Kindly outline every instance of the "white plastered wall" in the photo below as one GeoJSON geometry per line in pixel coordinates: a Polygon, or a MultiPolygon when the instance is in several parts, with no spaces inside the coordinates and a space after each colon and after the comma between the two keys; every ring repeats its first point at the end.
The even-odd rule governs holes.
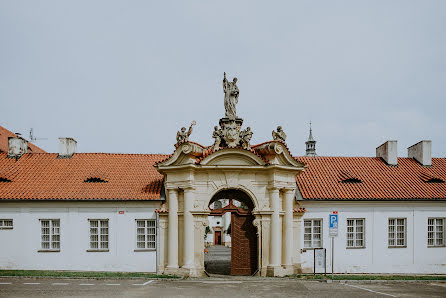
{"type": "MultiPolygon", "coordinates": [[[[403,273],[446,274],[446,247],[427,247],[427,226],[429,217],[446,217],[446,202],[433,201],[429,202],[406,202],[402,201],[386,202],[361,201],[357,202],[343,202],[301,201],[298,203],[307,209],[302,220],[313,218],[321,218],[323,222],[323,247],[327,249],[327,272],[331,272],[331,240],[328,234],[328,215],[333,211],[338,211],[339,229],[338,235],[334,240],[334,273],[403,273]],[[407,218],[407,247],[399,248],[388,248],[388,219],[396,217],[407,218]],[[365,218],[365,248],[347,249],[346,230],[347,218],[365,218]]],[[[297,249],[302,252],[300,256],[303,272],[313,272],[313,266],[314,250],[303,251],[304,226],[302,221],[299,231],[299,245],[297,249]]]]}
{"type": "Polygon", "coordinates": [[[159,202],[62,202],[1,202],[0,207],[0,218],[13,219],[13,230],[0,230],[0,269],[58,270],[103,271],[156,272],[156,250],[146,251],[136,251],[136,219],[156,219],[155,208],[159,207],[159,202]],[[86,252],[89,248],[89,219],[109,219],[109,252],[86,252]],[[41,228],[40,219],[60,219],[61,247],[60,252],[38,252],[41,248],[41,228]]]}

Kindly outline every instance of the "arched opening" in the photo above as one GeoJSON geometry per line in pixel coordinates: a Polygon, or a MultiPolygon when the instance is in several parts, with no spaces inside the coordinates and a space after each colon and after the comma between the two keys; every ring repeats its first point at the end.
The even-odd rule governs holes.
{"type": "Polygon", "coordinates": [[[209,207],[211,211],[209,218],[210,226],[206,229],[205,242],[206,249],[205,254],[205,270],[211,274],[236,275],[252,275],[257,271],[258,265],[257,231],[253,224],[254,217],[252,213],[254,205],[249,196],[244,191],[233,189],[220,191],[213,196],[209,203],[209,207]]]}

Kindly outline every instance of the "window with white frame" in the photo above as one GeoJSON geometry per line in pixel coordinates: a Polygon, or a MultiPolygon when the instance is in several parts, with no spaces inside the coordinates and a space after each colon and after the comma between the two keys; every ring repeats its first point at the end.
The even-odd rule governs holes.
{"type": "Polygon", "coordinates": [[[40,220],[41,224],[41,249],[44,250],[60,250],[60,220],[58,219],[42,219],[40,220]]]}
{"type": "Polygon", "coordinates": [[[13,220],[11,219],[0,219],[0,229],[13,229],[13,220]]]}
{"type": "Polygon", "coordinates": [[[304,247],[307,248],[321,248],[322,246],[322,219],[305,219],[304,222],[304,247]]]}
{"type": "Polygon", "coordinates": [[[90,249],[93,250],[108,250],[109,248],[109,224],[108,219],[91,219],[89,220],[90,224],[90,249]]]}
{"type": "Polygon", "coordinates": [[[351,218],[347,219],[347,248],[364,248],[365,246],[365,235],[364,231],[365,227],[365,219],[357,218],[351,218]]]}
{"type": "Polygon", "coordinates": [[[388,223],[388,246],[391,247],[406,247],[406,218],[389,218],[388,223]]]}
{"type": "Polygon", "coordinates": [[[155,249],[156,247],[156,221],[154,220],[136,220],[137,230],[137,236],[136,245],[137,249],[155,249]]]}
{"type": "Polygon", "coordinates": [[[441,246],[445,246],[445,226],[446,218],[428,218],[428,246],[431,247],[441,246]]]}

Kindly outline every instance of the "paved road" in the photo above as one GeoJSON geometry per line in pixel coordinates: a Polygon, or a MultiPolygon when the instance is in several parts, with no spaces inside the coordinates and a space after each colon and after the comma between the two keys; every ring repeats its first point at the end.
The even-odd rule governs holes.
{"type": "Polygon", "coordinates": [[[440,283],[436,282],[428,283],[402,282],[386,283],[361,283],[355,282],[343,284],[337,282],[331,283],[285,279],[254,278],[210,279],[163,280],[122,280],[40,279],[18,278],[0,278],[0,297],[161,297],[243,297],[386,297],[446,297],[446,283],[440,283]]]}

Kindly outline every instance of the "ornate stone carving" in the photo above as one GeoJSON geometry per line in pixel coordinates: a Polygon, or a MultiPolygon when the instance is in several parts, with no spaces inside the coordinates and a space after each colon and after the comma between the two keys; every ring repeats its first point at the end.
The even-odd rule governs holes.
{"type": "Polygon", "coordinates": [[[227,146],[231,148],[236,147],[240,144],[241,138],[240,140],[240,136],[241,122],[239,125],[236,120],[234,120],[226,118],[222,118],[220,121],[222,126],[223,138],[227,146]]]}
{"type": "Polygon", "coordinates": [[[242,147],[249,150],[251,149],[250,142],[250,141],[252,137],[253,133],[250,128],[251,127],[247,127],[247,129],[243,130],[240,134],[241,139],[242,143],[242,147]]]}
{"type": "Polygon", "coordinates": [[[165,221],[160,221],[159,224],[159,228],[162,229],[167,229],[168,227],[168,223],[165,221]]]}
{"type": "Polygon", "coordinates": [[[220,149],[220,146],[223,135],[222,130],[216,126],[215,125],[214,130],[212,137],[215,139],[213,147],[213,151],[216,151],[220,149]]]}
{"type": "Polygon", "coordinates": [[[272,136],[274,140],[278,140],[284,142],[286,141],[286,137],[287,137],[281,126],[278,126],[277,128],[277,132],[273,130],[272,132],[272,136]]]}
{"type": "Polygon", "coordinates": [[[224,94],[225,94],[224,98],[225,116],[225,117],[233,119],[237,118],[236,111],[236,104],[238,103],[239,91],[239,90],[236,84],[237,82],[237,78],[235,77],[233,78],[233,82],[229,82],[226,78],[226,73],[224,73],[223,86],[224,94]]]}
{"type": "Polygon", "coordinates": [[[257,236],[261,235],[260,234],[260,220],[258,219],[254,219],[252,223],[253,223],[253,224],[256,228],[257,232],[257,236]]]}
{"type": "Polygon", "coordinates": [[[187,142],[189,139],[190,134],[191,136],[193,126],[196,125],[196,121],[192,121],[192,122],[187,132],[185,127],[182,127],[180,131],[177,132],[176,141],[177,139],[176,147],[177,147],[182,143],[187,142]]]}

